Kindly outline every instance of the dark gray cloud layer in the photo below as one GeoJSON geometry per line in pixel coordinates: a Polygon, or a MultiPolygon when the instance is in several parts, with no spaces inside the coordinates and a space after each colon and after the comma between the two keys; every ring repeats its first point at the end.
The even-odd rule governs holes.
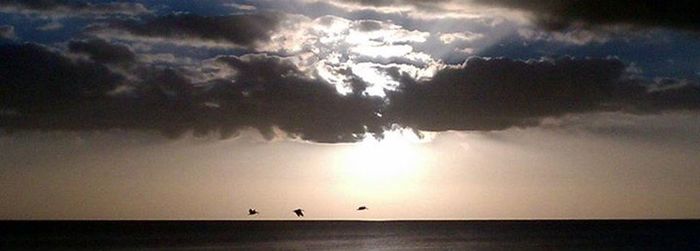
{"type": "Polygon", "coordinates": [[[12,44],[0,45],[0,70],[0,104],[6,108],[16,109],[25,114],[33,114],[72,108],[73,105],[92,99],[100,99],[121,80],[119,76],[113,73],[103,66],[85,61],[79,61],[75,62],[42,46],[31,44],[18,45],[12,44]]]}
{"type": "Polygon", "coordinates": [[[97,40],[71,41],[69,47],[72,52],[87,54],[87,58],[72,59],[60,53],[35,44],[4,44],[0,48],[0,112],[0,127],[10,131],[28,129],[51,130],[87,130],[117,128],[144,130],[156,130],[173,137],[192,130],[197,135],[219,132],[224,138],[234,135],[242,128],[257,128],[268,138],[276,136],[273,128],[278,128],[293,137],[316,142],[355,142],[368,133],[381,136],[382,132],[396,124],[429,131],[460,130],[498,130],[516,126],[535,126],[543,118],[575,113],[614,111],[641,113],[700,108],[700,86],[676,80],[648,81],[628,76],[626,65],[616,59],[567,59],[522,61],[500,58],[494,59],[472,58],[460,66],[452,66],[438,72],[432,80],[418,82],[397,72],[393,74],[401,83],[400,89],[388,92],[387,98],[360,95],[365,84],[358,80],[354,87],[358,90],[348,95],[341,95],[328,82],[308,77],[287,59],[265,55],[223,56],[213,60],[221,71],[234,72],[234,76],[193,83],[184,71],[142,64],[129,58],[128,48],[97,40]],[[105,64],[132,61],[127,73],[113,73],[105,64]]]}
{"type": "Polygon", "coordinates": [[[218,16],[202,16],[191,14],[183,14],[181,15],[173,15],[161,16],[141,21],[132,21],[113,23],[108,28],[112,29],[123,30],[134,35],[153,38],[202,40],[216,42],[230,43],[242,46],[251,46],[260,41],[267,41],[272,33],[276,29],[281,17],[274,14],[262,14],[240,15],[218,16]]]}
{"type": "Polygon", "coordinates": [[[667,27],[695,31],[700,31],[700,16],[697,15],[697,11],[700,7],[700,3],[692,0],[661,1],[645,0],[629,0],[607,1],[588,0],[566,1],[536,0],[527,1],[511,0],[475,0],[481,4],[500,6],[528,11],[533,13],[538,23],[549,29],[565,29],[573,24],[594,25],[627,25],[653,27],[667,27]]]}
{"type": "MultiPolygon", "coordinates": [[[[5,60],[0,65],[0,119],[0,127],[11,131],[15,129],[66,130],[84,130],[117,128],[147,130],[157,130],[174,137],[188,131],[203,135],[217,130],[224,137],[229,137],[242,128],[255,127],[268,138],[275,137],[273,127],[278,127],[293,137],[319,142],[353,142],[363,137],[365,133],[382,133],[381,121],[376,112],[383,103],[381,99],[361,96],[357,94],[344,96],[337,93],[334,87],[322,81],[307,78],[291,63],[281,58],[262,55],[252,55],[241,57],[220,57],[215,60],[225,67],[238,73],[235,79],[217,79],[196,85],[176,69],[139,65],[131,73],[139,79],[125,84],[126,77],[109,71],[100,61],[112,62],[98,57],[96,61],[72,60],[59,53],[35,44],[13,45],[0,45],[0,54],[5,60]],[[114,93],[117,88],[127,85],[129,90],[122,93],[114,93]]],[[[75,42],[71,45],[83,45],[87,42],[75,42]]]]}
{"type": "Polygon", "coordinates": [[[217,59],[240,73],[235,82],[216,86],[217,90],[211,92],[210,97],[221,105],[220,110],[228,114],[235,110],[238,115],[234,117],[244,120],[243,124],[257,127],[263,132],[268,128],[276,126],[288,133],[306,140],[325,142],[351,142],[360,139],[366,131],[378,134],[382,132],[382,120],[376,113],[383,103],[381,99],[362,96],[358,94],[344,96],[339,94],[334,87],[323,81],[307,79],[291,62],[275,57],[258,55],[242,57],[222,57],[217,59]]]}
{"type": "Polygon", "coordinates": [[[476,4],[522,10],[532,13],[537,23],[545,28],[552,30],[559,30],[571,27],[573,25],[579,26],[616,25],[629,25],[643,27],[666,27],[694,31],[700,31],[700,17],[696,14],[700,6],[699,2],[692,0],[660,1],[648,0],[619,0],[615,1],[581,0],[564,1],[556,0],[450,0],[429,1],[409,0],[340,0],[341,2],[352,3],[364,6],[383,7],[408,5],[424,11],[431,12],[438,16],[440,12],[448,11],[444,8],[444,4],[460,4],[471,5],[476,4]]]}
{"type": "Polygon", "coordinates": [[[193,97],[194,88],[191,83],[178,72],[172,69],[140,66],[132,72],[138,79],[126,82],[126,76],[112,72],[104,65],[98,62],[80,59],[74,60],[42,46],[33,44],[8,44],[0,46],[0,55],[5,59],[0,64],[0,108],[3,112],[0,121],[2,127],[11,131],[15,129],[60,130],[86,130],[118,128],[144,130],[158,130],[169,136],[175,136],[184,131],[192,129],[197,120],[193,97]],[[114,92],[120,88],[127,88],[122,93],[114,92]]]}
{"type": "Polygon", "coordinates": [[[58,0],[0,0],[0,9],[6,9],[19,12],[34,12],[52,15],[75,15],[82,14],[105,15],[112,15],[116,14],[125,15],[137,15],[144,14],[149,12],[147,8],[141,4],[137,3],[118,2],[102,3],[92,3],[84,1],[58,0]]]}
{"type": "Polygon", "coordinates": [[[437,73],[432,80],[425,82],[416,82],[407,76],[400,77],[402,83],[399,89],[388,94],[391,105],[387,108],[386,116],[390,121],[417,129],[433,131],[456,130],[500,130],[515,126],[533,126],[538,124],[542,118],[560,116],[564,114],[609,111],[620,111],[642,113],[670,110],[697,109],[700,102],[700,90],[697,85],[670,80],[657,84],[627,76],[625,64],[616,59],[583,59],[563,58],[555,60],[536,60],[524,61],[501,58],[491,59],[471,58],[461,66],[448,68],[437,73]]]}

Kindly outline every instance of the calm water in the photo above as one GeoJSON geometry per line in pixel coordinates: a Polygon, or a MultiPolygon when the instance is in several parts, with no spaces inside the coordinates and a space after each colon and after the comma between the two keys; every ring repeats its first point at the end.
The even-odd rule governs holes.
{"type": "Polygon", "coordinates": [[[58,249],[73,250],[77,249],[122,250],[143,249],[166,250],[178,249],[187,250],[272,250],[700,250],[700,221],[401,221],[379,222],[345,221],[129,221],[125,222],[111,221],[74,221],[32,222],[10,221],[0,223],[0,250],[27,249],[58,249]]]}

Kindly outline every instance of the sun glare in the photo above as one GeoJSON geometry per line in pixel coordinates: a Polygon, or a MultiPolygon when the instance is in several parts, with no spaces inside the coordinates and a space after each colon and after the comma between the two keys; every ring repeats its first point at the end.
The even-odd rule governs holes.
{"type": "Polygon", "coordinates": [[[358,196],[364,199],[380,198],[390,196],[400,196],[409,194],[405,187],[410,187],[421,178],[427,158],[424,147],[425,139],[421,139],[409,130],[396,130],[387,133],[384,139],[380,140],[371,137],[359,143],[347,146],[343,150],[338,159],[337,167],[341,192],[346,195],[358,196]]]}

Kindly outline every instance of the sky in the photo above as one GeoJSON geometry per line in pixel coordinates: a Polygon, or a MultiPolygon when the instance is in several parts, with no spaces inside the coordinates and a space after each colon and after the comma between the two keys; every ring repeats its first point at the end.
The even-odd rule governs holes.
{"type": "Polygon", "coordinates": [[[311,0],[87,1],[53,0],[32,1],[0,0],[0,202],[0,219],[298,219],[291,210],[303,207],[306,219],[555,219],[700,218],[700,42],[700,20],[693,1],[648,1],[376,0],[311,0]],[[261,213],[248,217],[250,207],[261,213]]]}

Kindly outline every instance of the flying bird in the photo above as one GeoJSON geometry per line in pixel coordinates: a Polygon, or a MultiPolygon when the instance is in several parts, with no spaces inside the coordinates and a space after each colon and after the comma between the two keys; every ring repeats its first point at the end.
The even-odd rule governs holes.
{"type": "Polygon", "coordinates": [[[369,208],[365,206],[361,206],[356,209],[358,211],[368,210],[369,208]]]}
{"type": "Polygon", "coordinates": [[[300,208],[293,210],[294,214],[295,213],[297,217],[304,217],[304,213],[303,212],[304,210],[300,208]]]}
{"type": "Polygon", "coordinates": [[[251,215],[255,215],[260,213],[255,209],[249,209],[248,212],[249,217],[251,215]]]}

